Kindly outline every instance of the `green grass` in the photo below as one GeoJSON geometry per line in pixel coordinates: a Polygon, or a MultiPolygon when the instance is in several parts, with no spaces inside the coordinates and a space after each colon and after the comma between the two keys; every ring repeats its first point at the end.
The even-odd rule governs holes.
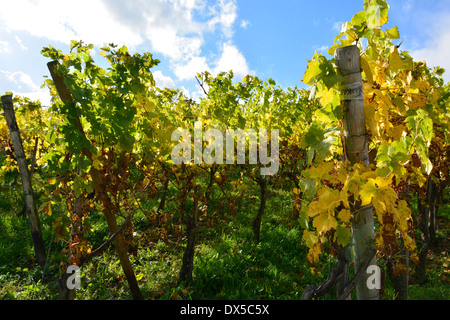
{"type": "Polygon", "coordinates": [[[431,284],[428,284],[423,286],[417,285],[409,285],[409,300],[450,300],[450,285],[439,285],[435,286],[431,284]]]}
{"type": "MultiPolygon", "coordinates": [[[[260,243],[254,243],[251,225],[259,205],[257,187],[241,203],[241,211],[229,213],[226,204],[217,202],[211,207],[207,217],[201,216],[197,232],[197,241],[194,264],[193,280],[188,283],[177,283],[185,242],[184,232],[162,232],[162,227],[155,229],[151,224],[148,215],[140,211],[136,212],[133,219],[136,234],[134,246],[136,254],[129,256],[145,299],[275,299],[300,299],[303,290],[309,285],[324,282],[329,270],[329,257],[325,255],[318,266],[311,266],[306,259],[307,248],[302,238],[302,230],[298,222],[292,220],[291,195],[287,192],[270,190],[265,214],[263,218],[260,243]],[[208,219],[214,219],[212,226],[208,226],[208,219]]],[[[0,299],[57,299],[59,292],[60,262],[67,259],[67,255],[60,252],[67,246],[61,241],[52,243],[45,269],[36,265],[33,259],[33,249],[27,220],[17,218],[13,212],[3,209],[0,216],[0,299]]],[[[102,256],[96,257],[81,268],[81,289],[76,291],[76,298],[85,300],[106,299],[133,299],[114,250],[111,246],[102,256]]],[[[410,299],[450,299],[448,266],[450,262],[448,254],[435,253],[430,255],[428,282],[426,286],[410,285],[410,299]]],[[[91,213],[87,221],[94,231],[86,235],[94,248],[100,245],[108,236],[106,223],[101,213],[91,213]]],[[[53,217],[41,216],[44,238],[48,250],[52,237],[50,224],[60,212],[55,208],[53,217]]],[[[447,227],[437,232],[440,239],[448,238],[449,205],[439,212],[440,224],[447,227]]],[[[168,203],[167,210],[174,219],[164,224],[170,230],[170,223],[178,226],[178,215],[174,214],[178,209],[175,203],[168,203]]],[[[383,299],[393,299],[394,293],[387,280],[383,299]]],[[[145,204],[145,210],[154,208],[159,204],[155,201],[145,204]]],[[[216,190],[215,199],[220,199],[220,192],[216,190]]]]}
{"type": "MultiPolygon", "coordinates": [[[[0,299],[53,299],[57,297],[57,290],[55,282],[47,282],[48,277],[53,277],[59,266],[57,262],[61,257],[57,253],[58,245],[53,243],[53,251],[49,256],[50,263],[45,266],[45,273],[43,267],[37,265],[34,260],[34,251],[27,219],[18,218],[14,213],[2,213],[0,221],[0,299]],[[48,276],[46,278],[41,277],[43,274],[48,276]]],[[[49,227],[43,227],[44,241],[48,249],[51,239],[51,232],[49,227]]],[[[45,218],[43,222],[47,222],[45,218]]]]}

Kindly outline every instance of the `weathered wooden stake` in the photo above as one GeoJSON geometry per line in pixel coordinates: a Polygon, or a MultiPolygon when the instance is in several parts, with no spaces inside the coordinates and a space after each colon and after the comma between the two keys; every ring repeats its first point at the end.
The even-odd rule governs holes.
{"type": "MultiPolygon", "coordinates": [[[[367,140],[364,109],[363,90],[363,86],[361,74],[360,55],[360,49],[356,46],[348,46],[337,49],[335,55],[335,60],[339,72],[343,77],[341,84],[341,103],[344,113],[343,117],[345,154],[349,161],[353,164],[362,162],[365,166],[369,166],[368,144],[367,140]]],[[[353,244],[355,270],[358,271],[364,262],[368,260],[375,250],[374,239],[374,229],[373,210],[371,206],[353,208],[354,213],[352,222],[353,244]]],[[[379,300],[379,289],[368,286],[367,280],[372,275],[364,272],[356,284],[356,289],[358,300],[379,300]]],[[[376,256],[374,256],[369,265],[377,265],[376,256]]]]}
{"type": "Polygon", "coordinates": [[[28,215],[37,263],[44,266],[46,260],[45,247],[42,235],[39,217],[37,211],[34,199],[34,196],[32,188],[30,172],[28,168],[25,155],[19,130],[17,124],[13,106],[12,95],[5,95],[1,97],[5,117],[10,133],[11,138],[14,148],[21,178],[25,202],[25,210],[28,215]]]}

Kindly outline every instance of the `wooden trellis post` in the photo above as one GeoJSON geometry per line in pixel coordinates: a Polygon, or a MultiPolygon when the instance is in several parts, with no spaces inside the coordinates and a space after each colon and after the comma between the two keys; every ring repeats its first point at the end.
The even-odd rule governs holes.
{"type": "MultiPolygon", "coordinates": [[[[343,77],[340,89],[341,99],[341,103],[344,113],[343,119],[345,154],[351,165],[362,162],[365,166],[369,166],[368,142],[367,138],[364,109],[363,85],[361,76],[360,51],[357,46],[349,46],[336,49],[335,59],[338,71],[343,77]]],[[[352,221],[353,246],[355,271],[366,265],[370,258],[369,266],[372,265],[376,266],[377,262],[375,254],[373,209],[371,205],[368,206],[351,208],[354,213],[352,221]]],[[[356,289],[358,300],[379,300],[379,289],[370,287],[367,280],[372,274],[367,274],[364,269],[362,275],[358,280],[356,284],[356,289]]]]}
{"type": "Polygon", "coordinates": [[[39,217],[37,212],[31,181],[30,172],[28,168],[20,134],[15,115],[13,106],[12,95],[5,95],[0,98],[3,106],[4,114],[8,127],[14,148],[21,178],[25,202],[25,210],[27,215],[28,215],[37,263],[44,266],[46,260],[45,247],[42,235],[39,217]]]}

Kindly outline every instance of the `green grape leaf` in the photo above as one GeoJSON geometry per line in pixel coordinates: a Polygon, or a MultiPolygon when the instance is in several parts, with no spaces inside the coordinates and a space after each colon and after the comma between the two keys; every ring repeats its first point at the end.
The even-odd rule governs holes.
{"type": "Polygon", "coordinates": [[[399,30],[397,26],[394,26],[394,27],[388,30],[386,30],[386,33],[390,40],[391,39],[399,39],[400,37],[400,35],[399,30]]]}
{"type": "Polygon", "coordinates": [[[351,242],[352,238],[352,233],[350,229],[344,226],[340,225],[338,225],[334,234],[334,241],[339,245],[343,247],[344,247],[351,242]]]}

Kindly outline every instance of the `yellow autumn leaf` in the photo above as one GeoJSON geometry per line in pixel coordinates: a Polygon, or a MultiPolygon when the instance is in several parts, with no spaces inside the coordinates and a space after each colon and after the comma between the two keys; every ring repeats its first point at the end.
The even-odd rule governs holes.
{"type": "Polygon", "coordinates": [[[154,102],[149,100],[146,100],[144,104],[144,107],[147,112],[153,112],[155,110],[156,106],[154,102]]]}
{"type": "Polygon", "coordinates": [[[417,254],[418,253],[412,252],[409,257],[410,261],[416,264],[420,263],[419,262],[419,258],[417,254]]]}
{"type": "Polygon", "coordinates": [[[136,280],[138,281],[143,280],[141,279],[145,276],[144,275],[143,273],[138,273],[140,274],[136,275],[136,280]]]}
{"type": "Polygon", "coordinates": [[[363,55],[360,59],[361,63],[361,68],[366,76],[367,81],[371,86],[373,82],[373,75],[369,64],[363,55]]]}
{"type": "Polygon", "coordinates": [[[366,184],[362,185],[359,192],[359,196],[361,200],[361,205],[363,206],[367,205],[371,203],[373,198],[377,195],[378,188],[375,184],[375,180],[374,179],[370,179],[366,184]]]}
{"type": "MultiPolygon", "coordinates": [[[[355,195],[359,193],[361,186],[365,183],[367,179],[376,177],[376,173],[360,164],[354,164],[352,173],[345,182],[342,190],[344,195],[349,192],[355,195]]],[[[350,206],[345,202],[349,202],[345,200],[343,195],[344,203],[347,209],[350,206]]]]}
{"type": "Polygon", "coordinates": [[[327,212],[323,212],[314,219],[313,224],[319,234],[324,233],[332,229],[336,229],[337,227],[337,221],[336,219],[330,212],[326,211],[327,212]]]}
{"type": "Polygon", "coordinates": [[[379,214],[383,214],[395,205],[395,203],[398,198],[397,193],[390,187],[388,187],[383,190],[379,190],[378,193],[374,199],[373,197],[372,203],[375,209],[379,214]]]}
{"type": "Polygon", "coordinates": [[[392,138],[393,141],[398,141],[403,136],[404,132],[406,132],[407,129],[405,125],[401,124],[399,125],[393,126],[388,129],[387,130],[388,136],[392,138]]]}
{"type": "Polygon", "coordinates": [[[322,162],[316,167],[312,166],[312,167],[304,171],[304,175],[306,173],[311,179],[322,180],[322,178],[326,175],[334,168],[334,164],[331,162],[322,162]]]}
{"type": "Polygon", "coordinates": [[[397,26],[394,26],[394,27],[388,30],[386,30],[386,33],[390,39],[398,39],[400,38],[400,34],[397,26]]]}
{"type": "Polygon", "coordinates": [[[386,188],[391,186],[392,182],[392,177],[387,178],[383,177],[377,176],[374,181],[375,181],[376,185],[380,188],[386,188]]]}
{"type": "Polygon", "coordinates": [[[404,65],[403,61],[398,52],[398,51],[397,47],[394,47],[394,49],[389,58],[389,68],[388,68],[392,73],[396,73],[401,70],[404,69],[404,65]]]}
{"type": "Polygon", "coordinates": [[[338,218],[343,222],[349,222],[351,218],[351,211],[347,209],[342,209],[338,214],[338,218]]]}
{"type": "Polygon", "coordinates": [[[385,244],[384,245],[384,240],[382,236],[377,236],[376,239],[375,244],[376,248],[380,249],[384,248],[385,244]]]}
{"type": "Polygon", "coordinates": [[[429,92],[431,88],[431,87],[428,81],[427,80],[419,79],[418,81],[417,79],[415,83],[418,89],[423,92],[429,92]]]}
{"type": "Polygon", "coordinates": [[[334,209],[340,205],[341,199],[341,195],[338,190],[334,190],[324,187],[317,191],[318,196],[318,200],[311,202],[308,208],[308,216],[313,217],[324,212],[334,212],[334,209]]]}
{"type": "Polygon", "coordinates": [[[348,190],[344,189],[340,191],[341,197],[343,204],[346,209],[350,209],[350,205],[349,198],[348,190]]]}
{"type": "Polygon", "coordinates": [[[333,102],[334,99],[339,97],[339,95],[337,91],[333,88],[328,89],[325,87],[323,87],[321,91],[318,93],[316,97],[319,98],[322,105],[325,106],[333,102]]]}
{"type": "Polygon", "coordinates": [[[318,262],[320,253],[322,252],[321,247],[318,243],[311,248],[306,256],[308,260],[311,264],[315,264],[318,262]]]}
{"type": "Polygon", "coordinates": [[[427,179],[423,174],[420,169],[413,166],[411,166],[413,173],[411,176],[411,178],[415,178],[420,188],[421,187],[427,182],[427,179]]]}
{"type": "Polygon", "coordinates": [[[386,211],[387,210],[386,203],[381,200],[377,198],[374,198],[372,201],[373,208],[374,208],[378,216],[380,224],[381,222],[382,224],[382,217],[383,215],[386,211]]]}
{"type": "Polygon", "coordinates": [[[413,252],[415,251],[417,247],[415,242],[410,236],[405,233],[403,233],[403,239],[405,247],[409,252],[413,252]]]}
{"type": "Polygon", "coordinates": [[[385,72],[387,65],[382,64],[381,66],[380,64],[376,66],[372,69],[374,77],[374,81],[375,81],[378,83],[385,83],[386,81],[386,74],[385,72]]]}
{"type": "Polygon", "coordinates": [[[308,230],[304,230],[303,234],[303,238],[305,241],[308,248],[313,248],[314,245],[317,244],[319,239],[317,235],[316,235],[312,232],[308,230]]]}
{"type": "Polygon", "coordinates": [[[365,119],[366,123],[373,135],[377,137],[381,136],[380,135],[380,131],[379,124],[376,120],[375,115],[375,113],[377,109],[377,104],[373,102],[369,103],[365,103],[364,109],[365,115],[365,119]]]}
{"type": "Polygon", "coordinates": [[[408,231],[408,222],[411,218],[412,213],[409,207],[407,202],[404,200],[400,200],[398,203],[396,210],[393,210],[394,216],[394,220],[396,223],[400,232],[404,233],[404,232],[408,231]]]}
{"type": "Polygon", "coordinates": [[[51,204],[49,201],[48,205],[47,209],[48,208],[47,212],[48,216],[52,216],[52,213],[51,204]]]}
{"type": "Polygon", "coordinates": [[[346,163],[341,163],[341,164],[338,168],[337,172],[337,176],[336,177],[340,183],[345,183],[348,179],[348,174],[346,166],[346,163]]]}
{"type": "Polygon", "coordinates": [[[340,225],[337,228],[333,238],[336,243],[341,246],[344,247],[351,242],[352,237],[352,233],[350,229],[350,228],[340,225]]]}
{"type": "Polygon", "coordinates": [[[314,81],[314,80],[321,72],[320,65],[318,61],[317,60],[313,60],[309,62],[307,68],[303,77],[302,82],[303,82],[309,85],[313,85],[314,81]]]}
{"type": "Polygon", "coordinates": [[[101,166],[97,156],[93,154],[92,157],[92,166],[98,170],[102,169],[101,168],[101,166]]]}

